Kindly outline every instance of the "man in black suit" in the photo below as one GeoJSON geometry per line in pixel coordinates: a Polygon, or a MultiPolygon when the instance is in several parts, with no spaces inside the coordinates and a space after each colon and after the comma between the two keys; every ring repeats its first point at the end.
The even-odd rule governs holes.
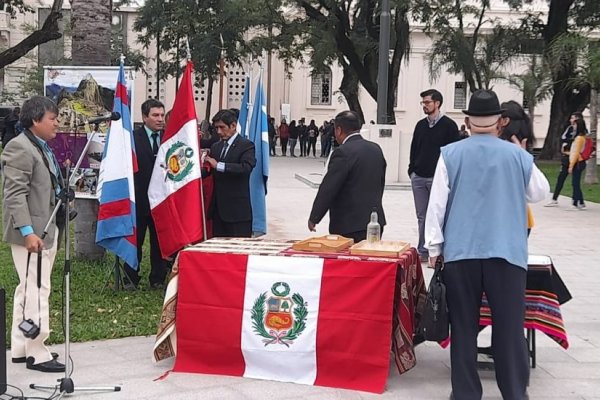
{"type": "Polygon", "coordinates": [[[386,162],[381,149],[378,144],[365,140],[360,134],[361,123],[359,115],[352,111],[344,111],[337,115],[334,122],[334,136],[340,146],[332,153],[327,172],[323,179],[313,204],[308,223],[309,231],[315,231],[315,227],[322,219],[328,210],[330,214],[330,221],[329,232],[351,238],[356,242],[366,239],[366,227],[370,220],[370,215],[375,207],[378,214],[378,221],[383,229],[386,222],[382,204],[382,199],[385,183],[386,162]]]}
{"type": "Polygon", "coordinates": [[[237,123],[237,118],[234,112],[230,110],[221,110],[214,116],[212,120],[221,140],[211,146],[211,156],[205,158],[214,169],[214,194],[210,214],[213,220],[213,236],[218,237],[252,237],[252,211],[250,199],[249,178],[252,170],[256,164],[254,143],[236,133],[237,123]]]}
{"type": "Polygon", "coordinates": [[[142,104],[141,108],[144,125],[133,132],[136,153],[138,164],[138,172],[134,174],[135,197],[136,203],[137,243],[138,271],[125,264],[125,272],[131,282],[126,288],[136,288],[140,281],[139,270],[141,266],[143,245],[145,238],[146,230],[149,229],[150,235],[150,257],[151,269],[149,277],[150,287],[157,289],[163,288],[168,269],[168,262],[162,258],[155,226],[151,214],[148,196],[148,190],[157,153],[160,146],[165,114],[164,104],[155,99],[149,99],[142,104]]]}

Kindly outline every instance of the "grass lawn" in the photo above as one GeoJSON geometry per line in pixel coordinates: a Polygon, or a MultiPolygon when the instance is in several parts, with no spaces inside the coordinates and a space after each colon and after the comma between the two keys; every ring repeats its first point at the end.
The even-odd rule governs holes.
{"type": "MultiPolygon", "coordinates": [[[[159,321],[163,298],[163,291],[150,289],[147,279],[149,267],[149,256],[145,257],[142,266],[142,274],[144,278],[140,284],[140,291],[112,291],[112,268],[114,256],[106,254],[104,262],[92,262],[75,259],[71,259],[71,339],[76,342],[142,335],[155,335],[159,321]]],[[[60,250],[57,256],[52,274],[52,292],[50,298],[50,315],[51,333],[48,344],[64,342],[62,322],[62,301],[64,250],[60,250]]],[[[7,304],[7,339],[10,344],[10,333],[12,322],[12,307],[14,290],[18,280],[14,267],[9,246],[5,242],[0,242],[0,286],[6,290],[7,304]]]]}
{"type": "MultiPolygon", "coordinates": [[[[551,190],[553,193],[560,169],[560,162],[554,161],[536,161],[537,165],[547,177],[550,183],[551,190]]],[[[600,203],[600,184],[590,185],[584,183],[584,175],[582,178],[582,190],[584,199],[587,203],[589,201],[591,202],[600,203]]],[[[572,192],[572,179],[569,175],[566,180],[563,188],[560,194],[571,198],[572,192]]]]}

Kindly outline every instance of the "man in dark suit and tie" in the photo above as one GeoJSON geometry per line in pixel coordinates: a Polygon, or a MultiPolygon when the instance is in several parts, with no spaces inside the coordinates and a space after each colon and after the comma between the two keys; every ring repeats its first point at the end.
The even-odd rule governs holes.
{"type": "MultiPolygon", "coordinates": [[[[136,153],[138,164],[138,172],[134,174],[134,178],[136,209],[138,257],[139,267],[141,269],[142,251],[146,230],[149,229],[150,235],[150,255],[151,269],[149,277],[150,287],[157,289],[163,288],[168,269],[168,262],[162,258],[160,250],[155,226],[151,214],[148,196],[148,190],[157,152],[160,146],[165,114],[164,105],[156,99],[149,99],[142,104],[141,108],[144,125],[133,132],[136,153]]],[[[125,272],[132,283],[125,286],[136,287],[140,282],[139,270],[135,270],[125,264],[125,272]]]]}
{"type": "Polygon", "coordinates": [[[234,112],[230,110],[221,110],[214,116],[212,120],[221,140],[211,146],[211,156],[205,158],[214,169],[214,195],[210,214],[213,220],[213,233],[215,237],[252,237],[252,211],[250,199],[249,178],[252,170],[256,164],[254,143],[236,133],[237,123],[237,118],[234,112]]]}
{"type": "Polygon", "coordinates": [[[329,210],[330,216],[329,232],[351,238],[358,242],[366,239],[366,227],[370,220],[370,215],[373,209],[377,209],[378,219],[382,229],[386,222],[382,204],[382,199],[385,183],[386,161],[379,145],[364,139],[360,134],[361,123],[359,115],[352,111],[344,111],[337,115],[334,122],[334,136],[340,146],[332,153],[327,172],[320,186],[311,211],[308,223],[309,231],[315,231],[315,227],[329,210]]]}

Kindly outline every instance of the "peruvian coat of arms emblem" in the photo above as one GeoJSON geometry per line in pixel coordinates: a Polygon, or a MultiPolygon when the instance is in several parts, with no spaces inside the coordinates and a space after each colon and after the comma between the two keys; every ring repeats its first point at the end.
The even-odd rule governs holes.
{"type": "Polygon", "coordinates": [[[165,157],[165,164],[167,172],[166,178],[176,182],[183,180],[191,171],[194,165],[192,158],[194,155],[194,151],[192,148],[181,142],[176,142],[167,150],[165,157]]]}
{"type": "Polygon", "coordinates": [[[275,282],[271,288],[271,296],[266,292],[260,294],[254,303],[251,314],[253,330],[258,335],[262,337],[264,345],[279,344],[288,347],[299,337],[306,327],[306,318],[308,314],[307,305],[300,294],[295,293],[290,297],[290,286],[285,282],[275,282]]]}

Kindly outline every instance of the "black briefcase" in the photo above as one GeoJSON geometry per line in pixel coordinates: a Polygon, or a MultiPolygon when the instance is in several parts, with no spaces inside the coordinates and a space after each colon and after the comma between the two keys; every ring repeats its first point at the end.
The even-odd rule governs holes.
{"type": "Polygon", "coordinates": [[[446,339],[449,335],[449,319],[446,298],[446,288],[442,278],[443,262],[441,255],[437,260],[434,273],[429,285],[422,317],[417,330],[418,334],[425,340],[438,342],[446,339]]]}

